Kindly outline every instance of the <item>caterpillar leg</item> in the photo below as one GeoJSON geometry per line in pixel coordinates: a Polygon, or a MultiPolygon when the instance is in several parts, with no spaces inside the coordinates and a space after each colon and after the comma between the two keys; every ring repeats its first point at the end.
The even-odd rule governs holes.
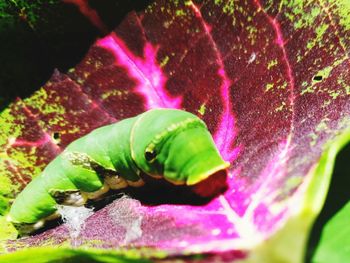
{"type": "Polygon", "coordinates": [[[111,190],[117,190],[122,189],[127,187],[128,185],[127,181],[125,179],[118,175],[108,175],[104,177],[105,183],[107,183],[111,190]]]}
{"type": "Polygon", "coordinates": [[[60,218],[61,215],[60,214],[58,211],[55,211],[54,213],[47,217],[43,219],[45,222],[48,221],[55,220],[59,218],[60,218]]]}
{"type": "Polygon", "coordinates": [[[37,222],[32,224],[28,223],[12,223],[13,225],[17,230],[20,235],[20,236],[24,236],[29,234],[43,227],[45,223],[46,222],[42,219],[37,222]]]}
{"type": "Polygon", "coordinates": [[[86,196],[88,200],[89,199],[97,199],[101,197],[103,195],[108,192],[110,188],[108,184],[105,182],[102,187],[98,190],[93,192],[82,192],[82,195],[86,196]]]}
{"type": "Polygon", "coordinates": [[[135,187],[140,187],[144,185],[145,184],[144,180],[140,178],[139,180],[135,181],[133,181],[127,180],[127,184],[130,186],[135,187]]]}
{"type": "Polygon", "coordinates": [[[29,234],[42,228],[46,223],[46,222],[58,219],[61,216],[57,211],[52,214],[51,215],[40,220],[35,223],[18,223],[12,222],[12,220],[10,216],[8,216],[7,220],[10,221],[17,230],[20,236],[24,236],[29,234]]]}
{"type": "Polygon", "coordinates": [[[79,190],[65,190],[67,191],[59,190],[52,190],[48,192],[50,193],[50,195],[54,198],[57,203],[58,204],[62,205],[75,206],[81,206],[85,204],[88,198],[88,195],[84,193],[79,190]]]}

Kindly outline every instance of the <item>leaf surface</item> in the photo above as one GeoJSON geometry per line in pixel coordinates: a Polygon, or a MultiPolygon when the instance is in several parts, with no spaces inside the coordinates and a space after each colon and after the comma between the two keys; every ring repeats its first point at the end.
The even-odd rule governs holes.
{"type": "MultiPolygon", "coordinates": [[[[96,41],[82,62],[66,74],[56,72],[48,83],[31,97],[13,104],[2,113],[0,122],[5,131],[0,135],[1,157],[1,180],[11,180],[11,186],[3,196],[12,198],[55,156],[70,142],[97,127],[135,115],[149,109],[159,107],[184,109],[200,116],[207,124],[224,159],[231,163],[228,182],[228,191],[205,206],[173,205],[146,206],[134,199],[121,199],[98,211],[88,220],[80,238],[81,246],[106,248],[135,247],[156,248],[171,255],[233,251],[232,259],[245,257],[253,262],[266,259],[275,261],[298,262],[302,260],[304,244],[310,225],[322,206],[336,152],[349,138],[343,135],[333,145],[329,144],[349,126],[349,96],[350,92],[349,53],[350,8],[345,0],[300,2],[278,1],[157,1],[143,12],[130,14],[112,33],[96,41]],[[285,253],[293,247],[294,254],[285,253]]],[[[67,228],[63,225],[35,237],[7,243],[10,248],[19,248],[28,244],[39,246],[47,244],[65,245],[71,242],[67,228]]]]}

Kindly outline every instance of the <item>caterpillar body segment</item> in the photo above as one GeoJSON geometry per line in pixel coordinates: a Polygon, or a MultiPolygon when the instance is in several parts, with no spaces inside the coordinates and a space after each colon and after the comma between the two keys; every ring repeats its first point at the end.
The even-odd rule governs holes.
{"type": "Polygon", "coordinates": [[[229,163],[223,161],[204,122],[194,115],[186,111],[170,109],[154,109],[141,114],[135,117],[126,119],[116,123],[101,127],[74,141],[44,169],[40,175],[33,179],[17,197],[11,207],[8,218],[19,230],[21,234],[29,233],[41,227],[46,220],[57,218],[57,205],[82,206],[89,199],[96,199],[111,189],[115,190],[124,188],[128,186],[137,187],[141,186],[145,183],[140,176],[141,172],[156,178],[162,178],[176,185],[182,184],[193,185],[200,183],[211,175],[228,167],[229,163]]]}

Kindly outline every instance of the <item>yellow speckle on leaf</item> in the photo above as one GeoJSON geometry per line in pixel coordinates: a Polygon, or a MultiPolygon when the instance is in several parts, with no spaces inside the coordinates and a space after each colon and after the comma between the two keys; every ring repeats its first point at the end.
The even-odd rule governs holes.
{"type": "MultiPolygon", "coordinates": [[[[289,13],[286,12],[285,15],[292,23],[295,19],[295,16],[293,14],[289,13]]],[[[283,3],[283,1],[280,2],[283,3]]]]}
{"type": "Polygon", "coordinates": [[[124,95],[128,93],[127,91],[121,91],[116,89],[114,90],[110,90],[106,92],[101,95],[101,99],[105,100],[106,99],[110,97],[111,96],[120,96],[124,95]]]}
{"type": "Polygon", "coordinates": [[[270,68],[271,68],[276,65],[278,64],[278,63],[277,59],[276,59],[269,61],[269,62],[267,66],[267,69],[270,70],[270,68]]]}
{"type": "Polygon", "coordinates": [[[70,134],[74,134],[80,132],[81,130],[81,128],[77,126],[75,127],[73,127],[68,130],[65,132],[64,133],[70,134]]]}
{"type": "Polygon", "coordinates": [[[300,95],[304,95],[306,93],[313,93],[314,91],[314,90],[313,86],[308,86],[308,87],[302,90],[300,94],[300,95]]]}
{"type": "Polygon", "coordinates": [[[338,91],[333,90],[328,94],[333,98],[331,99],[336,99],[340,94],[340,92],[338,91]]]}
{"type": "Polygon", "coordinates": [[[223,9],[224,13],[227,13],[232,15],[234,12],[234,8],[235,4],[233,0],[229,0],[228,2],[227,0],[223,9]]]}
{"type": "Polygon", "coordinates": [[[311,137],[310,146],[312,146],[316,145],[317,140],[318,136],[313,132],[309,134],[309,137],[311,137]]]}
{"type": "Polygon", "coordinates": [[[279,112],[283,110],[283,109],[286,104],[285,102],[281,102],[283,103],[278,107],[275,109],[275,112],[279,112]]]}
{"type": "Polygon", "coordinates": [[[297,20],[294,24],[295,29],[300,29],[301,28],[303,23],[302,20],[297,20]]]}
{"type": "Polygon", "coordinates": [[[331,104],[331,100],[325,100],[323,103],[322,108],[326,108],[327,106],[331,104]]]}
{"type": "Polygon", "coordinates": [[[285,80],[284,83],[277,88],[279,89],[283,89],[281,90],[287,89],[285,88],[289,85],[288,84],[285,80]]]}
{"type": "Polygon", "coordinates": [[[320,39],[326,31],[328,27],[328,25],[326,24],[322,24],[316,28],[317,39],[318,37],[319,41],[320,39]]]}
{"type": "Polygon", "coordinates": [[[332,1],[332,8],[334,8],[334,12],[338,15],[340,16],[340,18],[339,23],[342,28],[343,26],[345,30],[350,30],[350,1],[348,0],[335,0],[337,1],[332,1]]]}
{"type": "Polygon", "coordinates": [[[297,55],[297,62],[300,62],[302,60],[303,56],[299,55],[297,55]]]}
{"type": "Polygon", "coordinates": [[[204,116],[202,115],[204,115],[206,110],[206,106],[204,102],[200,107],[198,111],[200,115],[204,116]]]}
{"type": "Polygon", "coordinates": [[[350,95],[350,86],[345,86],[344,89],[345,87],[346,95],[350,95]]]}
{"type": "Polygon", "coordinates": [[[318,132],[326,131],[328,129],[327,122],[330,120],[327,118],[323,119],[322,119],[320,123],[316,126],[315,130],[318,132]]]}
{"type": "Polygon", "coordinates": [[[169,56],[165,56],[161,62],[160,65],[161,69],[162,68],[167,64],[169,60],[169,56]]]}
{"type": "Polygon", "coordinates": [[[1,129],[0,138],[0,145],[3,151],[3,145],[7,143],[9,134],[16,137],[20,135],[22,133],[21,128],[19,125],[14,125],[15,121],[15,117],[12,115],[11,111],[8,107],[0,113],[0,125],[1,129]]]}
{"type": "Polygon", "coordinates": [[[176,10],[176,16],[185,16],[185,14],[184,10],[180,9],[178,10],[176,10]]]}
{"type": "Polygon", "coordinates": [[[345,95],[350,95],[350,87],[345,81],[342,76],[339,79],[338,77],[337,83],[343,88],[342,91],[343,95],[345,92],[345,95]]]}
{"type": "Polygon", "coordinates": [[[274,84],[272,83],[268,83],[267,85],[266,83],[265,92],[267,92],[274,87],[274,84]]]}
{"type": "Polygon", "coordinates": [[[315,46],[316,42],[314,41],[310,41],[308,42],[306,47],[308,48],[306,49],[311,49],[315,46]]]}

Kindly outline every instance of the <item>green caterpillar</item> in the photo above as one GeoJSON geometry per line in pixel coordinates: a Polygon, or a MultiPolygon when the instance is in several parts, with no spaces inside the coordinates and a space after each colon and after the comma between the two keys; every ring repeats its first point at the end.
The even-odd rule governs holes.
{"type": "Polygon", "coordinates": [[[186,111],[171,109],[153,109],[134,117],[123,120],[117,123],[101,127],[69,144],[64,151],[48,164],[41,174],[32,181],[26,187],[17,197],[11,207],[8,218],[17,228],[20,233],[29,233],[41,227],[45,221],[59,216],[57,212],[57,205],[82,206],[89,199],[97,198],[109,190],[121,189],[129,186],[138,187],[143,185],[145,181],[140,177],[141,172],[155,178],[162,178],[176,185],[194,185],[206,179],[211,175],[228,167],[229,163],[222,159],[204,122],[194,115],[186,111]]]}

